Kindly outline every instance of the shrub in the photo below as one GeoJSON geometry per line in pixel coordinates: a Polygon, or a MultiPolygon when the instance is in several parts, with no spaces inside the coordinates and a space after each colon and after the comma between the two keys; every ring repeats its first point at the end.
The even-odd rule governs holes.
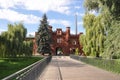
{"type": "Polygon", "coordinates": [[[103,69],[117,73],[120,73],[120,59],[111,59],[113,60],[108,59],[96,58],[92,58],[88,57],[90,58],[86,57],[82,57],[71,55],[71,58],[78,60],[79,60],[86,63],[91,65],[96,66],[103,69]]]}

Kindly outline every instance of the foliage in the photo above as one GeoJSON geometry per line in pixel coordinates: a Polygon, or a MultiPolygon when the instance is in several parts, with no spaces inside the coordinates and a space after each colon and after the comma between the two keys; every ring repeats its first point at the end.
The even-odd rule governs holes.
{"type": "Polygon", "coordinates": [[[71,58],[76,59],[91,65],[96,66],[100,68],[104,68],[103,69],[117,73],[120,73],[120,68],[119,70],[120,66],[120,59],[114,60],[113,58],[113,60],[98,58],[92,58],[86,57],[88,58],[84,57],[74,56],[72,54],[71,58]]]}
{"type": "Polygon", "coordinates": [[[23,41],[22,50],[22,55],[27,56],[27,57],[32,56],[33,48],[33,42],[31,41],[23,41]]]}
{"type": "Polygon", "coordinates": [[[112,23],[112,26],[108,32],[109,33],[106,39],[105,44],[105,49],[103,55],[103,57],[110,58],[108,59],[116,58],[120,58],[120,35],[119,37],[120,31],[120,22],[118,22],[116,21],[112,23]]]}
{"type": "Polygon", "coordinates": [[[19,70],[22,69],[27,66],[43,58],[39,57],[29,57],[31,58],[27,57],[22,57],[20,58],[3,58],[1,59],[0,57],[0,79],[1,79],[13,73],[14,73],[19,70]]]}
{"type": "Polygon", "coordinates": [[[23,41],[25,40],[27,31],[25,27],[24,29],[24,25],[21,23],[17,23],[19,24],[13,24],[15,25],[9,24],[8,25],[8,31],[4,32],[1,34],[1,36],[0,40],[1,38],[0,43],[1,43],[0,48],[0,57],[15,57],[24,56],[28,56],[28,54],[33,54],[30,52],[28,53],[27,50],[31,50],[32,48],[31,44],[32,46],[32,44],[33,43],[29,42],[24,43],[23,41]],[[23,49],[26,48],[26,50],[23,49]],[[29,48],[30,46],[31,48],[29,48]]]}
{"type": "Polygon", "coordinates": [[[96,10],[100,12],[103,12],[107,9],[109,11],[110,15],[114,17],[114,19],[120,20],[120,16],[119,12],[120,14],[120,9],[119,4],[120,6],[120,1],[118,0],[85,0],[84,5],[87,11],[96,10]]]}
{"type": "Polygon", "coordinates": [[[41,23],[37,33],[36,39],[37,41],[36,40],[38,48],[38,53],[42,53],[44,56],[44,53],[47,53],[52,54],[50,52],[51,48],[50,50],[51,36],[51,34],[49,30],[49,26],[47,21],[47,17],[45,13],[43,16],[43,20],[42,18],[41,23]]]}
{"type": "Polygon", "coordinates": [[[79,55],[79,49],[77,47],[75,50],[75,54],[78,55],[79,55]]]}
{"type": "Polygon", "coordinates": [[[84,52],[88,55],[92,55],[98,57],[100,56],[108,58],[120,58],[120,52],[119,47],[120,45],[117,43],[120,43],[119,30],[120,32],[120,6],[119,8],[120,3],[119,0],[85,0],[84,5],[86,9],[86,16],[85,14],[83,21],[84,19],[84,26],[86,30],[86,31],[85,35],[81,36],[80,39],[80,43],[83,44],[83,48],[84,52]],[[99,14],[95,16],[95,15],[89,13],[89,11],[93,11],[94,10],[98,11],[99,14]]]}
{"type": "Polygon", "coordinates": [[[99,9],[99,2],[98,1],[100,0],[85,0],[84,5],[85,6],[87,11],[94,10],[98,11],[99,9]]]}
{"type": "Polygon", "coordinates": [[[82,46],[83,44],[83,49],[85,53],[88,57],[90,55],[94,56],[99,57],[103,51],[104,45],[105,36],[103,35],[105,34],[103,25],[101,24],[102,22],[102,16],[101,15],[96,17],[97,16],[92,15],[94,14],[89,14],[89,13],[85,15],[83,21],[84,19],[84,26],[86,30],[86,34],[81,36],[80,39],[82,46]]]}

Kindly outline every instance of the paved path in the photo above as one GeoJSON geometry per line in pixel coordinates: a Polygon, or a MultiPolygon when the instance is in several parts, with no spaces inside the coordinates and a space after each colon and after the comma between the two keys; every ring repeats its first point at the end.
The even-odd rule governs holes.
{"type": "Polygon", "coordinates": [[[45,69],[41,75],[38,80],[120,80],[120,75],[114,74],[110,72],[94,67],[86,64],[79,61],[74,60],[68,57],[58,57],[54,56],[52,59],[52,61],[50,63],[45,69]]]}

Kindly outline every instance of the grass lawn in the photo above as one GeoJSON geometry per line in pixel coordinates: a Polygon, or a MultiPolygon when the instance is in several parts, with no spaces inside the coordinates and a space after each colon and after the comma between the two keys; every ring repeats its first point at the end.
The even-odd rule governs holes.
{"type": "Polygon", "coordinates": [[[0,58],[0,79],[1,79],[19,70],[37,61],[43,58],[41,57],[32,57],[28,58],[24,57],[25,58],[0,58]]]}

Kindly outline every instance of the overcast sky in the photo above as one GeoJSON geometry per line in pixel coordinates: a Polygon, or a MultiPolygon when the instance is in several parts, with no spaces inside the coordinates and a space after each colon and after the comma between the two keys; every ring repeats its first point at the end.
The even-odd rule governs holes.
{"type": "Polygon", "coordinates": [[[78,32],[83,32],[85,31],[83,27],[83,23],[82,19],[85,13],[85,9],[83,8],[83,4],[84,0],[0,0],[0,33],[7,30],[7,24],[10,23],[15,23],[20,22],[22,21],[27,29],[28,34],[30,34],[34,35],[34,32],[37,31],[40,23],[40,20],[45,12],[48,18],[49,25],[53,26],[53,31],[55,31],[57,27],[58,28],[62,28],[63,31],[65,31],[67,26],[71,27],[71,33],[75,33],[75,14],[79,15],[78,16],[78,32]]]}

